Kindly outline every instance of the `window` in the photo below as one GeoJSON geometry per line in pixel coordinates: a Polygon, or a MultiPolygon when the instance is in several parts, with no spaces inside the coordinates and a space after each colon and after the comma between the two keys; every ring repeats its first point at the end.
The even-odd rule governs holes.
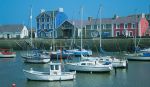
{"type": "Polygon", "coordinates": [[[47,24],[47,29],[49,29],[49,24],[47,24]]]}
{"type": "Polygon", "coordinates": [[[51,70],[54,70],[54,65],[50,65],[51,70]]]}
{"type": "Polygon", "coordinates": [[[81,63],[81,65],[86,65],[86,63],[81,63]]]}
{"type": "Polygon", "coordinates": [[[120,24],[117,24],[116,27],[116,29],[119,29],[120,28],[120,24]]]}
{"type": "Polygon", "coordinates": [[[41,22],[44,22],[44,18],[40,19],[43,21],[41,22]]]}
{"type": "Polygon", "coordinates": [[[135,29],[136,27],[134,22],[132,25],[132,29],[135,29]]]}
{"type": "Polygon", "coordinates": [[[37,25],[37,29],[41,28],[38,26],[40,26],[38,22],[37,25]]]}
{"type": "Polygon", "coordinates": [[[59,65],[55,65],[55,70],[59,70],[59,65]]]}
{"type": "Polygon", "coordinates": [[[44,29],[44,24],[42,24],[41,29],[44,29]]]}
{"type": "Polygon", "coordinates": [[[86,29],[91,29],[91,25],[86,25],[86,29]]]}
{"type": "Polygon", "coordinates": [[[39,18],[37,18],[37,22],[39,22],[39,18]]]}
{"type": "Polygon", "coordinates": [[[118,30],[116,33],[116,36],[120,36],[120,32],[118,30]]]}
{"type": "Polygon", "coordinates": [[[49,18],[47,18],[47,22],[49,22],[49,18]]]}
{"type": "Polygon", "coordinates": [[[112,28],[111,24],[106,24],[106,29],[111,29],[112,28]]]}
{"type": "Polygon", "coordinates": [[[94,25],[94,29],[97,29],[97,25],[94,25]]]}
{"type": "Polygon", "coordinates": [[[127,29],[128,28],[128,24],[124,24],[124,29],[127,29]]]}
{"type": "MultiPolygon", "coordinates": [[[[101,24],[101,29],[104,29],[104,26],[101,24]]],[[[100,28],[100,27],[98,28],[99,30],[100,28]]]]}
{"type": "Polygon", "coordinates": [[[131,30],[129,33],[129,36],[133,36],[133,32],[131,30]]]}

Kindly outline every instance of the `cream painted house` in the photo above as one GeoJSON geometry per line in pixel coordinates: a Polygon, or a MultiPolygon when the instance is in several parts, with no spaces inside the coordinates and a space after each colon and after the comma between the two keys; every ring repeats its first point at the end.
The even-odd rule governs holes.
{"type": "Polygon", "coordinates": [[[8,38],[6,39],[15,38],[26,38],[30,35],[29,34],[27,27],[21,24],[12,24],[10,25],[0,25],[0,38],[8,38]]]}

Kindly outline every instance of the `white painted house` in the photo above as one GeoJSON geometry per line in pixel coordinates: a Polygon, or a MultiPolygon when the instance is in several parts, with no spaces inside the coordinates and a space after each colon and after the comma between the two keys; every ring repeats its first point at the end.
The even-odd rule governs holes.
{"type": "Polygon", "coordinates": [[[29,36],[28,30],[27,27],[21,24],[14,24],[12,25],[0,25],[0,38],[8,38],[6,39],[13,38],[25,38],[29,36]]]}

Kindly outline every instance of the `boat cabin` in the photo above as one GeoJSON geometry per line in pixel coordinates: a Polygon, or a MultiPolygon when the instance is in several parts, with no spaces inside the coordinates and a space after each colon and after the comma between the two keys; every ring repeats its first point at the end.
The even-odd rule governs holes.
{"type": "Polygon", "coordinates": [[[81,62],[80,65],[85,66],[89,66],[97,64],[96,63],[96,62],[84,61],[86,62],[81,62]]]}
{"type": "Polygon", "coordinates": [[[61,63],[50,63],[50,75],[61,75],[61,63]]]}

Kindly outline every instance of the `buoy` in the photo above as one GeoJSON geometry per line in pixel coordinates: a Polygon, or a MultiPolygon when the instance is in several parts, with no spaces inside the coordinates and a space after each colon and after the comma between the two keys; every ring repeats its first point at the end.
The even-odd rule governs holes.
{"type": "Polygon", "coordinates": [[[15,85],[13,82],[12,87],[16,87],[16,83],[15,85]]]}

